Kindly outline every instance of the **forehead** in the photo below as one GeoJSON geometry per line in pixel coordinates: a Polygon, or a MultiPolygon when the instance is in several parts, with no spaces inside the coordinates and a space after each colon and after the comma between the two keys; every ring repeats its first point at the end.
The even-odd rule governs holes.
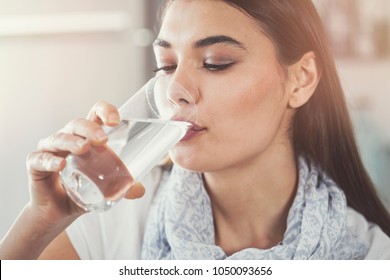
{"type": "Polygon", "coordinates": [[[195,40],[203,37],[212,36],[217,34],[221,34],[244,40],[256,37],[262,34],[260,28],[253,19],[238,9],[219,0],[176,0],[171,2],[166,11],[162,25],[160,30],[159,37],[170,42],[183,43],[187,40],[195,40]]]}

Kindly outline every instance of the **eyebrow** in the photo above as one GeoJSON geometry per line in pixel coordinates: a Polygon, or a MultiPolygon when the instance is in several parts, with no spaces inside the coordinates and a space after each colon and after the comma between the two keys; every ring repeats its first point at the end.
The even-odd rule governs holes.
{"type": "Polygon", "coordinates": [[[216,44],[220,44],[220,43],[229,45],[240,48],[246,50],[245,45],[242,43],[228,36],[223,35],[220,35],[216,36],[211,36],[200,40],[194,43],[194,47],[197,48],[201,48],[209,46],[216,44]]]}
{"type": "MultiPolygon", "coordinates": [[[[195,42],[193,45],[194,48],[202,48],[216,44],[224,44],[233,46],[243,50],[247,50],[244,44],[233,38],[228,36],[222,35],[218,35],[216,36],[212,36],[201,39],[195,42]]],[[[171,48],[172,44],[162,39],[156,39],[153,45],[165,48],[171,48]]]]}

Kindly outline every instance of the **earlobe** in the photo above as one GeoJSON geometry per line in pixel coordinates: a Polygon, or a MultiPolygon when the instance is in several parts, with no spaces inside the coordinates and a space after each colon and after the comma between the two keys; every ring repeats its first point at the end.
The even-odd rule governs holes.
{"type": "Polygon", "coordinates": [[[293,80],[293,85],[292,89],[290,93],[289,106],[293,108],[297,108],[303,105],[310,99],[314,92],[320,79],[320,75],[314,52],[311,51],[304,54],[300,60],[294,64],[289,68],[289,75],[293,77],[292,82],[293,80]]]}

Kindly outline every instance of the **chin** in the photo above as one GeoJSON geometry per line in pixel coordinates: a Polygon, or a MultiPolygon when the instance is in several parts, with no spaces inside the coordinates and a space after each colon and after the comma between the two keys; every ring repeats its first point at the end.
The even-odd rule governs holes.
{"type": "Polygon", "coordinates": [[[203,161],[199,158],[199,154],[195,153],[187,153],[179,152],[178,149],[174,148],[170,153],[170,157],[173,163],[185,169],[196,172],[204,172],[204,168],[205,166],[203,161]]]}

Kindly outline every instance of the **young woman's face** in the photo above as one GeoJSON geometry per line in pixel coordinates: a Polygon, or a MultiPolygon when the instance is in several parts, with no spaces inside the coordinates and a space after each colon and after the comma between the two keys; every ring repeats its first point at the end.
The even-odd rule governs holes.
{"type": "Polygon", "coordinates": [[[251,18],[233,7],[221,1],[211,0],[175,0],[167,9],[162,26],[154,47],[157,61],[158,75],[168,75],[188,89],[193,95],[198,108],[197,131],[188,138],[176,145],[171,154],[173,161],[187,169],[203,172],[211,172],[247,164],[268,152],[272,152],[274,146],[286,144],[289,140],[288,129],[291,117],[288,108],[288,96],[285,92],[285,72],[278,62],[275,49],[272,43],[251,18]]]}

